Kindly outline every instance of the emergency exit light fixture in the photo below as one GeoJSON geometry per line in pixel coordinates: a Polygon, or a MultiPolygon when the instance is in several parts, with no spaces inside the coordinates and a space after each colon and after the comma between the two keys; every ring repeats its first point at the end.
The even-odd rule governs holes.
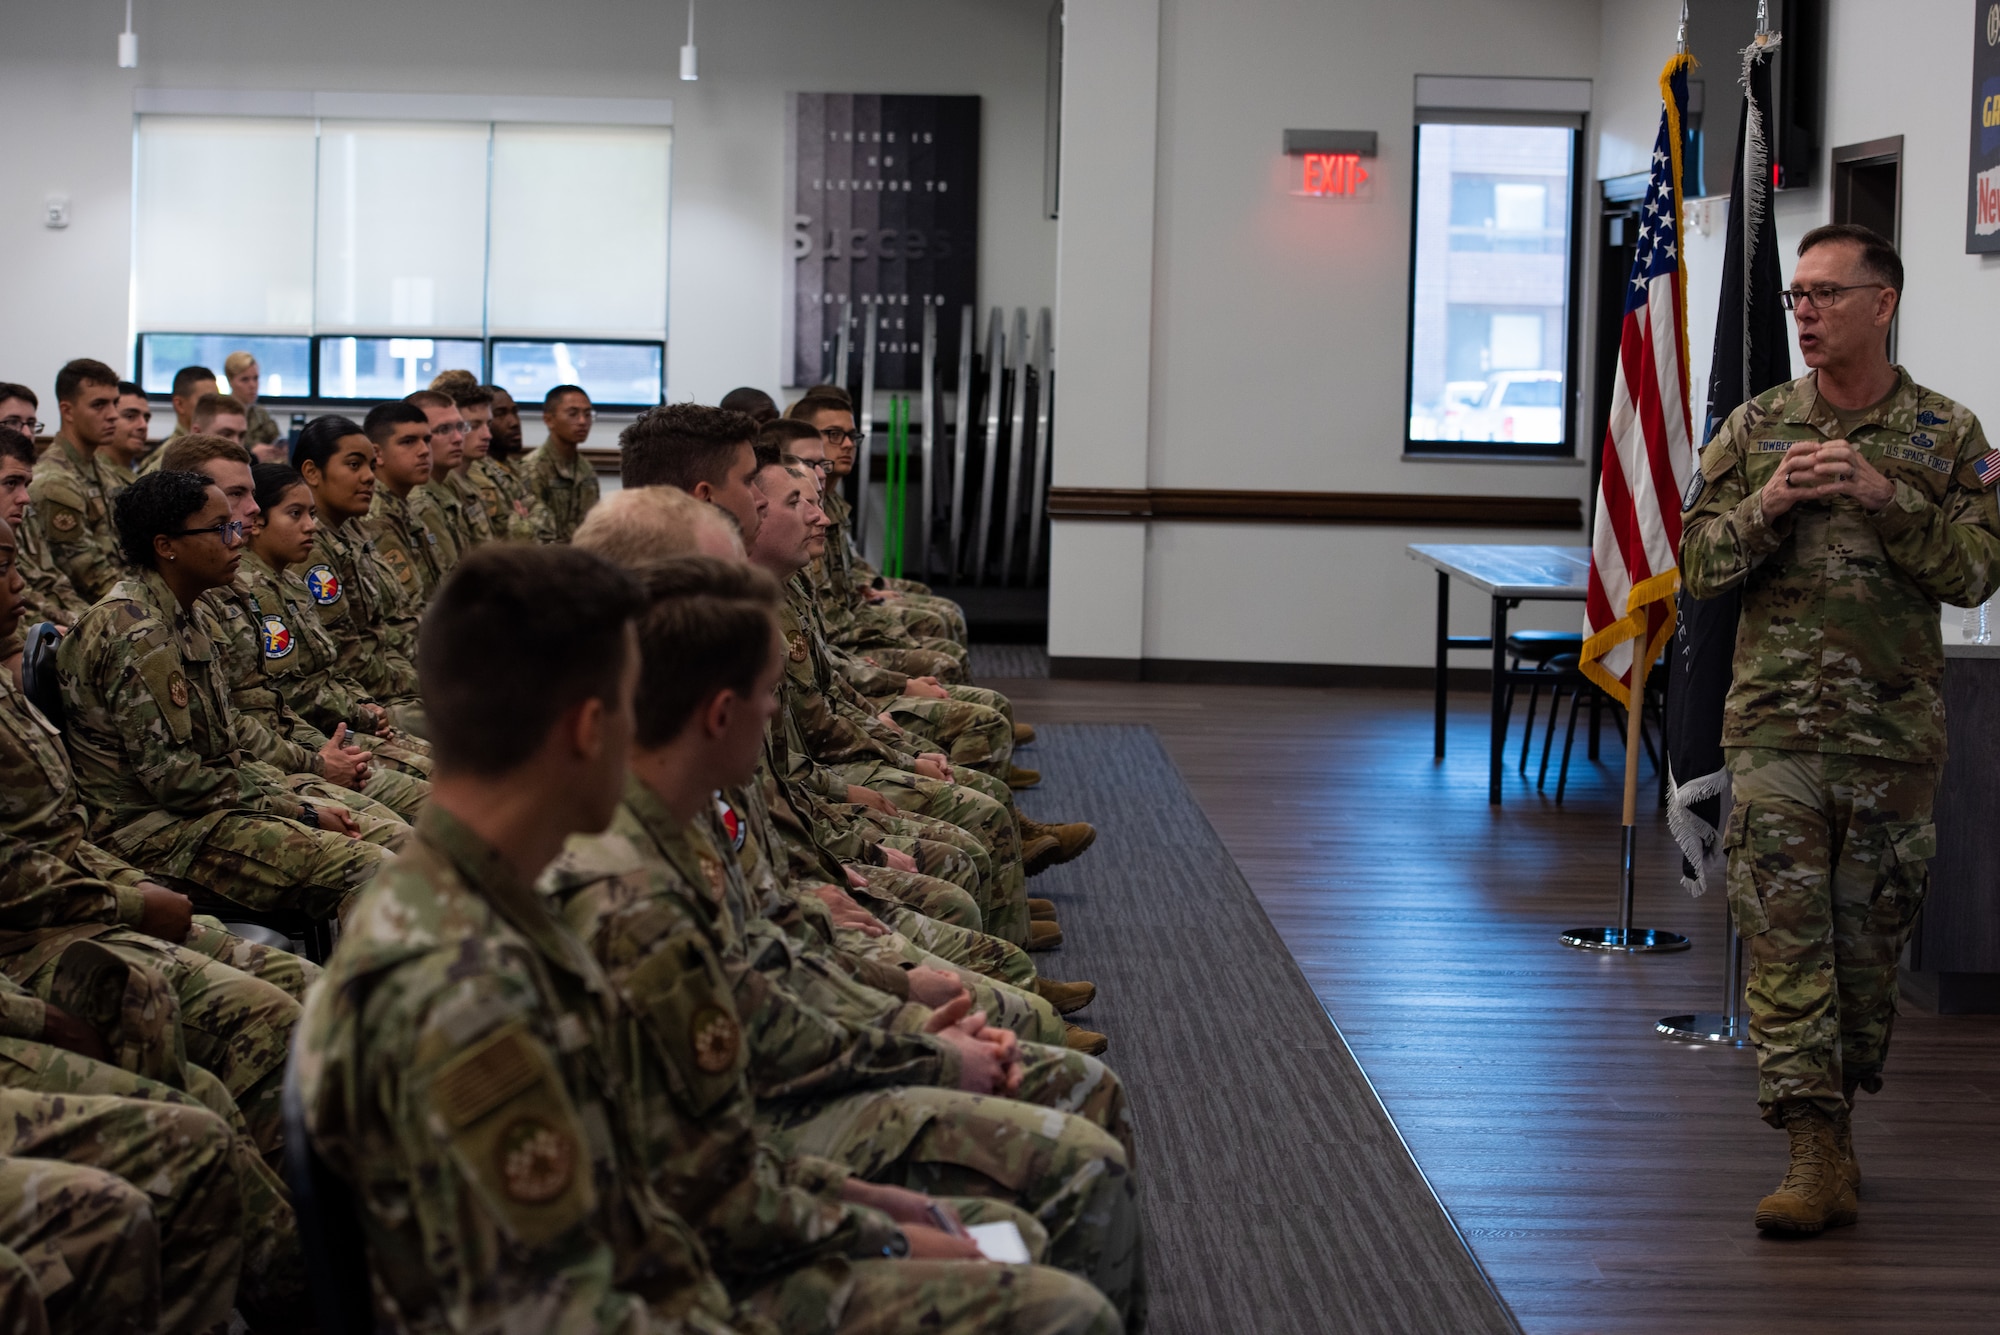
{"type": "Polygon", "coordinates": [[[1299,185],[1292,193],[1304,196],[1326,198],[1355,196],[1361,193],[1372,176],[1361,160],[1377,156],[1378,133],[1369,131],[1286,129],[1283,140],[1285,155],[1301,159],[1299,185]]]}

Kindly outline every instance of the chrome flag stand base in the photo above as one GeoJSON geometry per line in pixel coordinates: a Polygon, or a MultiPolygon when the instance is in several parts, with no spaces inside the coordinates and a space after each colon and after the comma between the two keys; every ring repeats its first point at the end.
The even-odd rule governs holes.
{"type": "Polygon", "coordinates": [[[1725,917],[1730,920],[1726,935],[1728,956],[1725,971],[1724,1014],[1702,1013],[1664,1017],[1655,1025],[1656,1032],[1665,1037],[1678,1040],[1740,1048],[1748,1045],[1747,1023],[1742,1014],[1742,954],[1741,939],[1734,929],[1732,916],[1725,899],[1725,917]]]}
{"type": "Polygon", "coordinates": [[[1679,933],[1651,928],[1633,928],[1632,922],[1635,885],[1635,862],[1636,828],[1628,823],[1622,831],[1623,890],[1620,926],[1569,929],[1560,935],[1561,943],[1572,948],[1625,953],[1661,953],[1685,950],[1692,946],[1689,938],[1679,933]]]}

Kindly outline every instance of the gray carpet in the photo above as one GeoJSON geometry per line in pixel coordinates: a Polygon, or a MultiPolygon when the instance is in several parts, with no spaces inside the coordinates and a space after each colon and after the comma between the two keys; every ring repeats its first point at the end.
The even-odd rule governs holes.
{"type": "Polygon", "coordinates": [[[971,679],[983,684],[997,678],[1045,679],[1050,676],[1049,655],[1042,645],[996,643],[975,643],[970,647],[969,668],[971,679]]]}
{"type": "Polygon", "coordinates": [[[1067,944],[1036,959],[1051,977],[1097,981],[1101,998],[1080,1017],[1112,1038],[1107,1058],[1129,1087],[1137,1118],[1153,1300],[1151,1330],[1161,1335],[1326,1335],[1329,1331],[1461,1335],[1519,1331],[1437,1202],[1360,1069],[1150,727],[1124,725],[1044,725],[1020,761],[1045,773],[1044,785],[1020,796],[1023,809],[1039,819],[1088,819],[1100,828],[1096,846],[1076,862],[1034,878],[1030,891],[1057,901],[1067,944]]]}

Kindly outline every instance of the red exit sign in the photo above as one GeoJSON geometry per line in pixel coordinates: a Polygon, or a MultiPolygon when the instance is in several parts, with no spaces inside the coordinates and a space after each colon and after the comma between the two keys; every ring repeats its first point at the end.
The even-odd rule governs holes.
{"type": "Polygon", "coordinates": [[[1307,153],[1301,155],[1302,173],[1300,194],[1317,197],[1351,197],[1357,195],[1370,178],[1370,173],[1362,164],[1361,154],[1351,153],[1307,153]]]}

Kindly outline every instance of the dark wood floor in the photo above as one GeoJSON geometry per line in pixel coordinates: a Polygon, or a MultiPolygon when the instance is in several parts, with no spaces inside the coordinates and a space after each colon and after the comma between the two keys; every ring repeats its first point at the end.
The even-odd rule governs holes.
{"type": "Polygon", "coordinates": [[[1856,1143],[1866,1180],[1861,1224],[1806,1243],[1765,1240],[1749,1224],[1754,1203],[1782,1174],[1784,1139],[1757,1120],[1749,1054],[1666,1042],[1651,1032],[1659,1016],[1718,1006],[1722,903],[1684,894],[1663,820],[1647,811],[1640,832],[1639,923],[1691,934],[1691,953],[1617,958],[1561,948],[1558,929],[1615,921],[1619,748],[1607,728],[1602,766],[1583,765],[1561,810],[1509,770],[1508,804],[1495,811],[1485,801],[1483,696],[1454,699],[1449,761],[1431,761],[1429,695],[1417,692],[1302,690],[1015,680],[1001,683],[1025,720],[1151,722],[1384,1100],[1422,1167],[1527,1332],[1766,1332],[1782,1328],[1899,1333],[2000,1329],[2000,1017],[1938,1017],[1903,1008],[1883,1094],[1861,1102],[1856,1143]]]}

